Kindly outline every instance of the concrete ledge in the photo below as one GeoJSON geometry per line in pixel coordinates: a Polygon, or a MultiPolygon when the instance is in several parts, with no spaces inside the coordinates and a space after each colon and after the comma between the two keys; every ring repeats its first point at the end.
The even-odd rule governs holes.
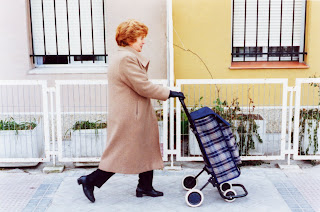
{"type": "Polygon", "coordinates": [[[45,174],[52,173],[62,173],[64,169],[64,166],[55,166],[51,167],[44,167],[43,169],[43,173],[47,173],[45,174]]]}
{"type": "Polygon", "coordinates": [[[5,163],[0,163],[0,167],[7,168],[22,167],[31,167],[36,166],[40,163],[38,162],[3,162],[5,163]]]}
{"type": "Polygon", "coordinates": [[[299,166],[297,165],[284,165],[278,164],[279,168],[283,170],[298,170],[296,171],[301,170],[299,166]]]}
{"type": "Polygon", "coordinates": [[[99,164],[99,162],[77,162],[73,164],[75,165],[73,166],[78,167],[97,167],[99,164]]]}
{"type": "Polygon", "coordinates": [[[182,170],[181,166],[165,166],[164,169],[165,170],[179,171],[182,170]]]}
{"type": "Polygon", "coordinates": [[[28,70],[28,74],[103,74],[107,73],[108,68],[106,67],[108,66],[90,66],[72,67],[69,65],[49,65],[45,66],[39,67],[34,68],[29,71],[28,70]]]}

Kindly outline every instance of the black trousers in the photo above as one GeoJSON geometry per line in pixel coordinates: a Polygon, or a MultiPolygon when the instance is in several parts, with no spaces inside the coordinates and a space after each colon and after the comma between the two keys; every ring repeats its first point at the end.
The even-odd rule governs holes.
{"type": "MultiPolygon", "coordinates": [[[[88,181],[90,184],[99,188],[111,177],[116,173],[111,172],[107,172],[99,169],[95,170],[95,171],[88,175],[87,176],[88,181]]],[[[139,174],[139,176],[138,187],[148,191],[153,189],[152,185],[153,177],[153,170],[145,172],[139,174]]]]}

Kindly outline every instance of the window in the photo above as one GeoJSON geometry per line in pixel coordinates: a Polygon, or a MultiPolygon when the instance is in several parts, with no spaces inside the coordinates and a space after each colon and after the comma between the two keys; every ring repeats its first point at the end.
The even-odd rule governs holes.
{"type": "Polygon", "coordinates": [[[106,35],[105,4],[105,0],[29,0],[30,8],[31,29],[32,39],[32,55],[33,61],[37,67],[42,67],[48,65],[83,65],[106,65],[107,61],[106,46],[106,35]]]}
{"type": "Polygon", "coordinates": [[[296,61],[303,62],[305,53],[304,48],[305,32],[306,0],[232,0],[233,4],[232,15],[232,61],[296,61]]]}

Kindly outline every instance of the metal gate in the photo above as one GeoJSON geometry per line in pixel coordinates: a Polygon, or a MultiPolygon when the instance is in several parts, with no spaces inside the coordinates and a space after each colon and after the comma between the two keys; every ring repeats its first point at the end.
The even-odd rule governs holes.
{"type": "MultiPolygon", "coordinates": [[[[190,111],[198,109],[204,106],[209,107],[232,124],[233,133],[237,141],[242,160],[283,160],[285,156],[287,116],[287,103],[288,79],[231,79],[197,80],[191,79],[189,80],[177,80],[177,86],[180,91],[184,92],[186,99],[186,104],[190,111]]],[[[178,161],[193,161],[202,160],[201,153],[194,135],[191,131],[185,115],[181,108],[180,102],[176,102],[176,152],[178,161]]]]}
{"type": "Polygon", "coordinates": [[[50,162],[50,143],[48,112],[47,81],[27,80],[7,80],[5,81],[0,81],[0,153],[0,162],[50,162]]]}
{"type": "Polygon", "coordinates": [[[294,134],[293,138],[294,160],[313,160],[320,159],[319,143],[320,133],[319,125],[320,123],[320,78],[300,78],[296,79],[296,83],[295,87],[296,93],[295,103],[294,118],[294,134]]]}
{"type": "MultiPolygon", "coordinates": [[[[107,103],[108,99],[107,94],[107,87],[108,81],[104,80],[84,80],[64,81],[56,81],[56,100],[57,122],[57,129],[58,151],[59,161],[64,162],[98,162],[105,148],[107,137],[107,103]]],[[[168,134],[168,106],[167,102],[152,100],[152,103],[157,113],[160,136],[160,143],[163,156],[163,160],[168,160],[167,152],[168,148],[168,144],[167,140],[168,134]]],[[[167,80],[150,80],[154,83],[166,86],[167,80]]]]}

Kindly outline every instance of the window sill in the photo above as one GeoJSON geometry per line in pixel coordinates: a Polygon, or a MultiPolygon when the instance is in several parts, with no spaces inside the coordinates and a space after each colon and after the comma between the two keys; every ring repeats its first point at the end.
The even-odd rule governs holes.
{"type": "Polygon", "coordinates": [[[259,61],[257,62],[232,62],[230,67],[228,68],[231,69],[235,69],[233,70],[242,69],[307,69],[310,67],[304,63],[301,63],[297,61],[279,61],[273,62],[263,61],[259,61]]]}
{"type": "Polygon", "coordinates": [[[96,66],[76,67],[67,67],[63,66],[65,67],[37,67],[32,69],[28,71],[28,74],[100,74],[107,73],[108,67],[109,66],[102,66],[98,67],[96,66]]]}

